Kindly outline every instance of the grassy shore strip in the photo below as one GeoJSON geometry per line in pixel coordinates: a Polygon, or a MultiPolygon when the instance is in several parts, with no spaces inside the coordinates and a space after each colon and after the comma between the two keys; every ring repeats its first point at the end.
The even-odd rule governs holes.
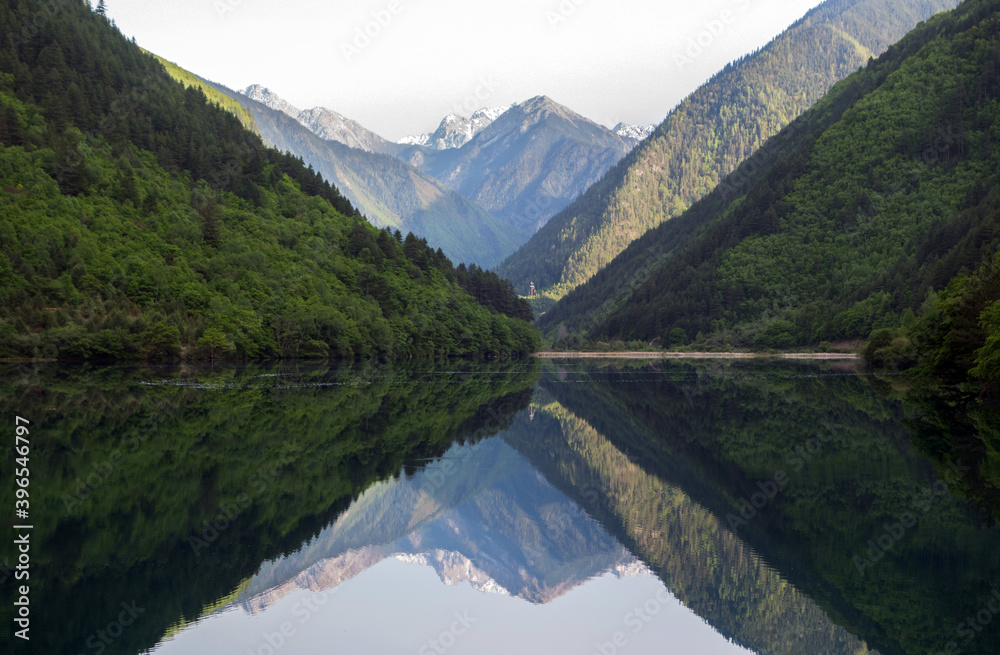
{"type": "Polygon", "coordinates": [[[859,356],[855,353],[758,353],[724,352],[720,353],[706,352],[549,352],[537,352],[534,357],[542,359],[740,359],[773,358],[805,360],[856,360],[859,356]]]}

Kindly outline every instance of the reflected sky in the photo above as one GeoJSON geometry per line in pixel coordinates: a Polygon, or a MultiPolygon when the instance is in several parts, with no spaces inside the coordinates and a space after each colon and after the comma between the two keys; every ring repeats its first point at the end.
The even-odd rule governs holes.
{"type": "Polygon", "coordinates": [[[626,639],[616,652],[643,653],[749,653],[727,642],[695,614],[681,605],[653,575],[623,578],[609,574],[596,578],[541,607],[520,599],[477,591],[467,582],[447,587],[430,567],[389,558],[330,592],[296,591],[254,617],[238,607],[211,616],[159,646],[156,654],[268,654],[268,637],[275,643],[284,623],[287,635],[279,652],[296,653],[383,654],[447,652],[457,654],[546,654],[560,653],[599,654],[598,644],[611,653],[616,632],[626,639]],[[635,609],[646,606],[656,611],[645,621],[639,619],[635,609]]]}
{"type": "MultiPolygon", "coordinates": [[[[0,410],[33,417],[32,476],[43,482],[34,497],[32,600],[39,609],[31,651],[50,655],[170,653],[257,655],[332,653],[576,653],[583,655],[638,653],[916,655],[945,651],[968,616],[980,616],[1000,578],[1000,531],[990,512],[998,485],[980,453],[991,438],[986,405],[963,414],[952,402],[943,414],[931,397],[915,403],[881,395],[846,365],[754,364],[491,365],[434,370],[400,367],[256,367],[203,371],[54,367],[33,379],[0,376],[0,410]],[[867,550],[906,511],[919,519],[881,554],[867,550]],[[749,509],[779,470],[789,482],[749,509]],[[114,622],[129,603],[143,609],[126,627],[114,622]],[[930,455],[944,443],[958,447],[946,457],[930,455]],[[962,438],[940,433],[955,424],[962,438]],[[957,477],[948,461],[963,461],[957,477]],[[871,558],[859,572],[858,554],[871,558]]],[[[0,569],[0,652],[8,652],[14,586],[0,569]]],[[[1000,653],[1000,631],[986,628],[956,646],[966,655],[1000,653]]],[[[0,489],[0,504],[12,504],[9,489],[0,489]]],[[[13,461],[0,459],[3,480],[13,461]]]]}
{"type": "MultiPolygon", "coordinates": [[[[676,599],[654,573],[610,535],[579,506],[553,487],[529,462],[504,441],[505,433],[477,444],[455,447],[416,474],[373,485],[320,535],[289,556],[265,563],[228,606],[183,629],[155,649],[157,653],[221,653],[267,655],[273,652],[300,653],[573,653],[607,655],[618,652],[648,653],[677,652],[744,653],[676,599]]],[[[531,412],[527,422],[519,419],[514,430],[529,429],[531,412]]]]}

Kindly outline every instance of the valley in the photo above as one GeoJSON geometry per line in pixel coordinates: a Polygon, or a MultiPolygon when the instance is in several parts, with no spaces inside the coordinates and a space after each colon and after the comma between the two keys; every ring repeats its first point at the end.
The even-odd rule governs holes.
{"type": "Polygon", "coordinates": [[[149,0],[0,0],[0,411],[10,436],[0,460],[0,503],[17,538],[0,544],[0,652],[12,655],[312,655],[329,652],[377,655],[649,655],[670,652],[715,655],[996,655],[1000,646],[1000,320],[1000,0],[834,0],[552,3],[360,2],[153,3],[149,0]]]}

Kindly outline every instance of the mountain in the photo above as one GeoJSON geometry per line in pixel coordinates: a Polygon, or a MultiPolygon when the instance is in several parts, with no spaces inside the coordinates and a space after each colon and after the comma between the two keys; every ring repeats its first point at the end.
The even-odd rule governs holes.
{"type": "Polygon", "coordinates": [[[258,84],[254,84],[249,86],[240,93],[270,108],[283,113],[293,118],[297,118],[301,111],[269,89],[258,84]]]}
{"type": "Polygon", "coordinates": [[[305,110],[298,109],[270,90],[260,85],[251,85],[240,92],[247,97],[293,118],[322,139],[341,143],[349,147],[375,153],[394,155],[400,147],[390,142],[351,119],[347,118],[335,111],[321,107],[305,110]]]}
{"type": "MultiPolygon", "coordinates": [[[[499,219],[446,187],[429,175],[391,156],[348,146],[339,141],[323,139],[302,121],[310,122],[312,117],[328,117],[334,113],[324,109],[301,112],[272,92],[259,86],[250,86],[244,94],[193,76],[203,86],[237,102],[251,116],[265,144],[296,155],[337,186],[343,193],[374,225],[404,232],[410,231],[423,238],[434,248],[440,248],[449,259],[490,267],[525,241],[523,231],[499,219]]],[[[312,121],[312,125],[322,133],[321,121],[312,121]]],[[[372,139],[381,138],[368,132],[372,139]]]]}
{"type": "Polygon", "coordinates": [[[619,337],[777,348],[868,337],[874,330],[911,324],[932,291],[995,255],[1000,241],[1000,156],[995,141],[1000,118],[1000,53],[995,44],[1000,28],[1000,1],[968,0],[952,11],[931,18],[863,69],[841,82],[811,110],[785,129],[709,195],[677,219],[669,221],[636,242],[590,282],[569,295],[541,320],[544,326],[586,329],[595,338],[619,337]]]}
{"type": "Polygon", "coordinates": [[[420,146],[435,150],[444,150],[462,147],[477,134],[488,126],[511,107],[502,106],[495,108],[484,108],[474,112],[470,118],[450,114],[443,119],[436,131],[432,133],[405,137],[396,143],[400,146],[420,146]]]}
{"type": "Polygon", "coordinates": [[[827,0],[759,51],[729,65],[675,108],[654,133],[580,198],[556,216],[496,270],[522,290],[532,281],[549,299],[558,299],[596,274],[643,233],[679,215],[706,194],[772,136],[818,100],[837,82],[863,65],[933,13],[956,6],[958,0],[827,0]]]}
{"type": "Polygon", "coordinates": [[[591,372],[573,369],[564,381],[553,375],[543,375],[534,399],[556,398],[535,413],[535,423],[557,417],[562,429],[545,434],[507,431],[501,435],[665,581],[675,594],[722,633],[759,653],[858,653],[857,640],[881,655],[911,655],[951,650],[988,655],[1000,652],[1000,634],[984,634],[975,642],[963,640],[960,649],[943,647],[956,637],[956,626],[978,611],[993,592],[1000,569],[997,521],[997,486],[989,442],[997,436],[995,402],[978,408],[978,428],[960,417],[955,396],[938,400],[943,411],[890,399],[851,367],[812,364],[771,366],[758,363],[700,364],[634,362],[591,372]],[[909,512],[918,523],[859,575],[859,558],[884,529],[909,512]],[[746,522],[742,520],[751,499],[781,472],[788,483],[746,522]],[[933,487],[934,501],[916,500],[933,487]]]}
{"type": "Polygon", "coordinates": [[[15,34],[22,18],[46,10],[46,21],[32,32],[30,48],[14,39],[0,45],[0,356],[93,359],[239,358],[500,355],[532,352],[536,339],[516,296],[497,277],[459,266],[411,234],[405,239],[369,225],[336,188],[294,156],[270,148],[198,88],[177,83],[158,60],[140,50],[103,17],[77,1],[44,7],[38,0],[15,0],[0,5],[0,33],[15,34]]]}
{"type": "Polygon", "coordinates": [[[916,322],[904,321],[898,328],[885,328],[874,332],[860,353],[869,366],[876,369],[890,367],[898,369],[914,368],[915,377],[961,384],[970,381],[977,383],[984,392],[996,391],[1000,385],[1000,252],[993,258],[987,257],[975,270],[952,279],[944,290],[929,296],[922,316],[916,322]]]}
{"type": "Polygon", "coordinates": [[[539,96],[509,108],[461,147],[442,150],[414,146],[400,153],[400,157],[428,173],[499,218],[531,234],[598,179],[630,150],[634,143],[587,119],[546,97],[539,96]]]}
{"type": "MultiPolygon", "coordinates": [[[[609,411],[627,430],[590,421],[542,391],[538,395],[546,400],[535,414],[532,430],[517,430],[519,416],[513,428],[500,436],[531,461],[552,485],[570,497],[652,570],[681,602],[729,640],[756,654],[797,655],[804,653],[826,653],[832,655],[866,655],[873,652],[865,643],[833,621],[819,604],[730,529],[723,516],[717,516],[688,489],[664,474],[660,454],[643,447],[641,459],[635,455],[642,439],[631,436],[638,428],[642,437],[647,435],[645,421],[636,422],[636,416],[650,413],[664,398],[654,398],[646,384],[659,377],[648,369],[635,377],[644,380],[636,397],[651,405],[631,415],[609,411]]],[[[543,379],[543,388],[562,387],[558,396],[576,399],[592,387],[588,374],[564,384],[543,379]]],[[[628,384],[618,387],[628,399],[620,406],[635,407],[628,384]]],[[[670,424],[659,424],[661,438],[672,433],[670,424]]],[[[588,407],[591,416],[608,407],[600,404],[588,407]]],[[[694,412],[706,409],[678,403],[694,412]]],[[[606,370],[615,380],[626,376],[606,370]]]]}
{"type": "Polygon", "coordinates": [[[624,139],[637,145],[650,136],[655,130],[657,126],[655,125],[641,126],[631,125],[620,122],[613,127],[611,131],[624,139]]]}
{"type": "MultiPolygon", "coordinates": [[[[251,113],[238,102],[225,94],[219,92],[195,75],[181,68],[173,62],[157,57],[171,77],[188,87],[196,87],[204,93],[210,102],[218,105],[236,116],[244,127],[259,136],[259,131],[251,113]]],[[[143,49],[144,53],[156,57],[155,54],[143,49]]]]}
{"type": "MultiPolygon", "coordinates": [[[[333,522],[372,484],[398,476],[405,463],[428,462],[443,455],[456,440],[475,444],[509,425],[513,415],[527,407],[537,377],[537,361],[473,364],[458,376],[453,363],[428,368],[427,362],[383,362],[374,366],[367,361],[347,366],[303,365],[303,363],[249,364],[243,366],[113,367],[94,368],[45,362],[31,368],[0,362],[0,410],[7,415],[30,413],[37,434],[33,447],[55,453],[47,458],[37,458],[32,472],[49,483],[31,498],[36,512],[32,542],[48,555],[36,562],[32,599],[53,609],[34,618],[31,653],[76,655],[87,638],[121,611],[121,598],[142,598],[146,614],[104,651],[105,655],[134,655],[150,651],[178,628],[219,603],[267,563],[300,549],[333,522]],[[91,458],[119,463],[92,495],[83,497],[79,487],[79,472],[89,469],[91,458]],[[69,418],[82,427],[70,441],[60,436],[69,418]],[[206,534],[205,525],[226,516],[229,528],[206,534]],[[81,461],[76,452],[86,448],[88,469],[73,465],[81,461]],[[231,467],[224,475],[218,475],[220,461],[231,467]],[[116,548],[108,548],[108,533],[115,535],[116,548]],[[178,571],[200,571],[204,574],[178,576],[178,571]],[[86,602],[59,602],[67,597],[86,599],[86,602]]],[[[15,628],[7,608],[13,607],[13,585],[0,585],[0,643],[13,644],[15,628]]],[[[1,492],[3,502],[14,502],[13,488],[1,492]]],[[[15,462],[3,462],[4,479],[15,462]]]]}
{"type": "Polygon", "coordinates": [[[538,605],[548,603],[593,578],[610,572],[621,577],[651,574],[649,570],[567,497],[547,483],[525,458],[497,437],[469,446],[456,446],[416,475],[375,484],[364,492],[345,513],[301,549],[262,566],[236,601],[249,613],[257,613],[297,589],[330,590],[392,556],[409,563],[431,567],[447,585],[468,582],[482,592],[516,597],[538,605]],[[560,540],[549,539],[555,523],[551,517],[559,517],[560,540]]]}

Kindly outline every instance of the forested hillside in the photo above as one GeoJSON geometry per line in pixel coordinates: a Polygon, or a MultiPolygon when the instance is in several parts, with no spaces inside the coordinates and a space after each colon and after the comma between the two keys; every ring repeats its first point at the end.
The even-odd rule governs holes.
{"type": "MultiPolygon", "coordinates": [[[[263,565],[311,541],[371,485],[443,455],[455,441],[475,443],[509,426],[513,416],[526,407],[538,375],[536,361],[465,366],[463,376],[443,375],[424,364],[360,364],[332,367],[294,363],[178,368],[83,367],[51,364],[26,383],[11,364],[0,364],[0,411],[35,415],[33,474],[47,484],[31,486],[34,514],[32,599],[49,611],[37,613],[32,654],[65,655],[93,652],[83,636],[102,628],[119,612],[122,598],[137,598],[146,609],[143,619],[101,652],[105,655],[148,653],[157,643],[228,596],[263,565]],[[94,464],[121,460],[94,483],[94,464]],[[227,527],[213,534],[204,528],[224,515],[227,527]]],[[[13,644],[13,576],[0,587],[0,643],[13,644]]],[[[3,485],[0,502],[14,503],[14,485],[3,485]]],[[[0,462],[5,480],[14,476],[14,458],[0,462]]]]}
{"type": "Polygon", "coordinates": [[[992,258],[1000,241],[1000,156],[995,145],[1000,137],[1000,4],[995,0],[969,0],[953,12],[934,17],[864,69],[837,85],[817,106],[776,137],[749,162],[691,210],[640,239],[590,283],[571,294],[541,320],[545,326],[587,329],[592,336],[697,341],[705,344],[784,347],[867,337],[874,330],[912,323],[933,289],[942,289],[959,273],[972,270],[985,258],[992,258]]]}
{"type": "Polygon", "coordinates": [[[971,273],[954,278],[941,293],[932,293],[925,304],[925,313],[916,321],[904,321],[900,327],[877,330],[865,345],[861,354],[871,367],[915,368],[916,373],[954,381],[970,377],[995,390],[1000,384],[1000,256],[985,261],[971,273]]]}
{"type": "Polygon", "coordinates": [[[153,56],[162,64],[171,77],[182,83],[186,87],[197,87],[204,93],[209,100],[237,117],[245,128],[259,135],[260,131],[251,112],[234,99],[225,94],[218,91],[209,83],[177,65],[154,54],[153,56]]]}
{"type": "Polygon", "coordinates": [[[514,105],[461,147],[441,150],[413,146],[399,155],[502,220],[518,227],[526,240],[560,210],[573,201],[631,149],[632,143],[544,95],[514,105]]]}
{"type": "Polygon", "coordinates": [[[502,281],[480,271],[471,276],[416,236],[377,230],[362,219],[340,192],[297,158],[266,147],[233,116],[207,100],[203,91],[174,82],[157,60],[143,52],[82,1],[43,4],[35,0],[13,0],[0,5],[0,33],[11,35],[0,47],[0,356],[155,359],[240,357],[499,356],[533,351],[537,333],[523,319],[531,314],[502,281]],[[465,283],[479,296],[480,303],[462,288],[465,283]]]}
{"type": "Polygon", "coordinates": [[[533,281],[548,299],[559,299],[595,275],[637,238],[667,220],[678,216],[711,190],[770,138],[823,96],[839,80],[852,73],[935,12],[956,6],[957,0],[827,0],[761,50],[731,64],[675,108],[655,132],[575,202],[550,220],[531,240],[496,269],[521,289],[533,281]]]}
{"type": "MultiPolygon", "coordinates": [[[[730,365],[662,363],[654,373],[645,362],[593,371],[570,370],[566,380],[546,374],[539,385],[569,411],[565,426],[583,434],[567,434],[564,446],[549,438],[515,445],[536,462],[557,461],[559,465],[538,465],[547,478],[574,498],[656,571],[678,597],[727,636],[761,653],[841,653],[858,651],[835,649],[819,629],[824,614],[882,655],[920,655],[940,652],[955,635],[955,626],[982,607],[1000,573],[998,540],[997,513],[998,460],[990,440],[996,438],[995,405],[982,408],[978,428],[962,419],[952,399],[941,402],[948,414],[878,397],[863,379],[814,364],[773,366],[735,362],[730,365]],[[912,512],[918,524],[860,576],[855,558],[883,528],[906,512],[912,512]],[[777,470],[786,474],[789,482],[749,521],[740,521],[741,504],[774,478],[777,470]],[[785,582],[778,584],[732,552],[745,547],[785,582]],[[815,601],[823,611],[788,612],[791,589],[815,601]],[[731,586],[750,584],[756,593],[736,593],[731,586]],[[607,444],[599,444],[579,428],[598,433],[607,444]],[[803,447],[814,441],[821,451],[810,456],[803,447]],[[955,461],[966,467],[962,476],[952,474],[955,461]],[[746,597],[762,604],[750,610],[746,597]]],[[[984,633],[976,642],[961,640],[961,653],[991,655],[1000,652],[1000,633],[984,633]]]]}
{"type": "MultiPolygon", "coordinates": [[[[283,111],[258,101],[259,94],[250,97],[219,84],[208,81],[157,56],[170,75],[187,86],[194,86],[205,92],[209,99],[237,116],[247,128],[259,134],[267,145],[296,155],[341,189],[346,197],[376,226],[413,232],[444,252],[449,258],[488,267],[493,266],[527,238],[522,230],[492,215],[479,206],[447,188],[429,175],[387,154],[351,147],[337,140],[324,138],[283,111]]],[[[271,93],[276,105],[285,102],[271,93]]]]}

